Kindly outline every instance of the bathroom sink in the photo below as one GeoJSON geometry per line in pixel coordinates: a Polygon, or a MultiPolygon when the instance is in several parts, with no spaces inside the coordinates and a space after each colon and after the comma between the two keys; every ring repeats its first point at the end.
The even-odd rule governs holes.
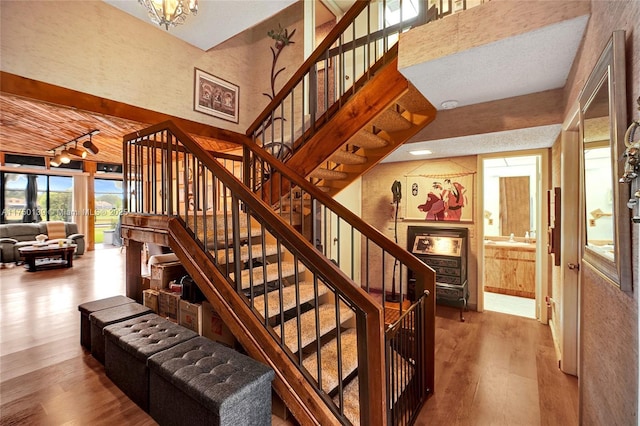
{"type": "Polygon", "coordinates": [[[536,246],[534,245],[536,244],[517,241],[497,241],[487,240],[486,239],[485,244],[496,245],[504,246],[517,247],[531,247],[536,246]]]}

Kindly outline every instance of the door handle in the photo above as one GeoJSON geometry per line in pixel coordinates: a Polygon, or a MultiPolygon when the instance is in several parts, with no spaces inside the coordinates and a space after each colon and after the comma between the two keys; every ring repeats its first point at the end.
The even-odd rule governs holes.
{"type": "Polygon", "coordinates": [[[572,263],[568,263],[567,265],[570,270],[574,270],[579,271],[580,269],[580,265],[578,264],[572,263]]]}

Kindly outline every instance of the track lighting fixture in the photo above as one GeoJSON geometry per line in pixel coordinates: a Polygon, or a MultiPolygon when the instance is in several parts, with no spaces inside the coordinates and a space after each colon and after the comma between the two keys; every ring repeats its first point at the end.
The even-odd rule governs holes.
{"type": "Polygon", "coordinates": [[[89,152],[94,155],[98,153],[99,151],[98,147],[92,142],[92,134],[89,134],[89,140],[85,141],[83,144],[84,148],[89,152]]]}
{"type": "Polygon", "coordinates": [[[83,159],[87,157],[87,152],[96,155],[99,151],[98,147],[92,142],[92,136],[99,133],[99,130],[95,129],[72,140],[64,143],[50,150],[55,156],[50,160],[50,165],[56,167],[60,166],[62,164],[66,164],[70,163],[72,155],[83,159]],[[78,147],[78,141],[87,136],[90,138],[83,143],[84,149],[78,147]],[[75,144],[71,148],[66,146],[71,144],[75,144]],[[59,154],[58,152],[59,148],[63,150],[59,154]]]}
{"type": "Polygon", "coordinates": [[[71,160],[71,155],[67,149],[66,150],[66,146],[61,153],[60,156],[61,162],[64,164],[69,164],[71,160]]]}
{"type": "Polygon", "coordinates": [[[69,153],[73,155],[84,159],[87,155],[87,151],[86,151],[83,149],[77,147],[77,140],[75,146],[68,149],[69,153]]]}
{"type": "Polygon", "coordinates": [[[60,166],[60,165],[62,162],[59,154],[58,154],[54,152],[55,155],[54,156],[50,161],[50,165],[56,167],[60,166]]]}

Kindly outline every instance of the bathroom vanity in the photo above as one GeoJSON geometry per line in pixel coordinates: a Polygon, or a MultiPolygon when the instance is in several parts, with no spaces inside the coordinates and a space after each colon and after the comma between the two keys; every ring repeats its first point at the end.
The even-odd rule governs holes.
{"type": "Polygon", "coordinates": [[[485,291],[535,299],[535,284],[536,244],[530,242],[485,240],[484,287],[485,291]]]}

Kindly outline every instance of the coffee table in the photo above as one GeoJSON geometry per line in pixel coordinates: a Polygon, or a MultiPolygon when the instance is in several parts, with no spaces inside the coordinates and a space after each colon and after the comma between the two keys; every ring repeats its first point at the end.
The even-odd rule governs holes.
{"type": "Polygon", "coordinates": [[[19,248],[19,253],[24,258],[28,268],[28,272],[34,272],[42,269],[59,268],[64,267],[69,268],[73,266],[73,255],[77,246],[73,244],[62,246],[57,245],[34,246],[30,246],[19,248]]]}

